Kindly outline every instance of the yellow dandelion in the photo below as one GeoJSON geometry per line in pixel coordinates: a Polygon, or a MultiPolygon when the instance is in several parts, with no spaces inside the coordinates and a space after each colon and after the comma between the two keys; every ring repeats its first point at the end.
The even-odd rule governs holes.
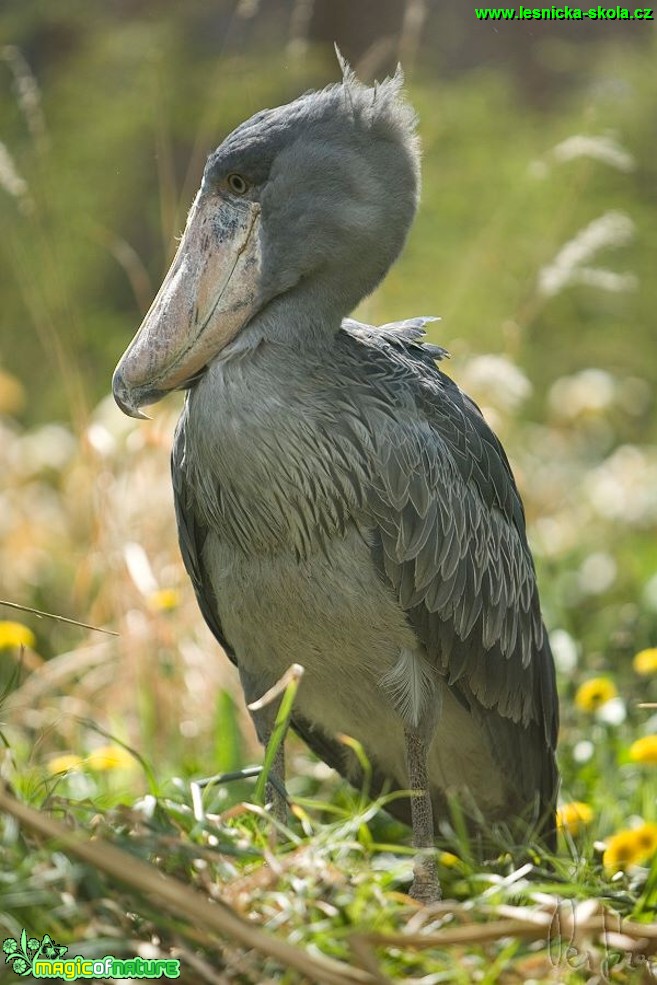
{"type": "Polygon", "coordinates": [[[645,764],[657,765],[657,735],[649,735],[636,740],[631,746],[629,750],[629,757],[634,762],[645,764]]]}
{"type": "Polygon", "coordinates": [[[117,745],[106,745],[98,748],[92,751],[85,761],[85,763],[90,769],[98,771],[105,771],[130,768],[134,765],[134,759],[128,751],[122,747],[117,745]]]}
{"type": "Polygon", "coordinates": [[[575,703],[582,711],[589,712],[594,712],[611,700],[616,697],[618,693],[615,685],[611,679],[606,677],[597,677],[584,682],[580,685],[575,694],[575,703]]]}
{"type": "Polygon", "coordinates": [[[81,769],[84,761],[79,755],[71,754],[62,754],[52,759],[48,764],[48,771],[54,775],[62,774],[81,769]]]}
{"type": "Polygon", "coordinates": [[[653,647],[642,650],[635,655],[633,659],[633,667],[636,673],[643,676],[647,676],[657,673],[657,647],[653,647]]]}
{"type": "Polygon", "coordinates": [[[14,415],[20,412],[24,409],[26,400],[25,391],[23,386],[19,380],[4,370],[0,369],[0,414],[7,415],[14,415]]]}
{"type": "Polygon", "coordinates": [[[657,824],[653,823],[646,823],[634,830],[638,849],[644,851],[646,860],[650,859],[657,851],[657,824]]]}
{"type": "Polygon", "coordinates": [[[636,841],[636,847],[641,859],[645,862],[650,862],[657,851],[657,824],[651,823],[645,823],[637,828],[633,829],[636,841]]]}
{"type": "Polygon", "coordinates": [[[593,820],[593,810],[587,803],[581,802],[570,802],[560,806],[557,811],[557,825],[559,830],[575,836],[581,833],[593,820]]]}
{"type": "Polygon", "coordinates": [[[645,824],[637,828],[621,830],[607,839],[607,846],[603,856],[603,867],[608,873],[612,874],[618,871],[623,871],[629,867],[649,861],[657,850],[657,824],[645,824]]]}
{"type": "Polygon", "coordinates": [[[180,602],[180,595],[177,589],[173,588],[163,588],[151,593],[148,600],[150,607],[157,611],[170,611],[176,608],[180,602]]]}
{"type": "Polygon", "coordinates": [[[606,872],[611,873],[624,870],[630,866],[638,863],[641,857],[634,832],[630,830],[623,830],[610,837],[607,841],[603,857],[603,866],[606,872]]]}
{"type": "Polygon", "coordinates": [[[12,621],[0,621],[0,650],[18,648],[22,646],[32,649],[36,643],[36,639],[32,631],[26,626],[20,623],[12,621]]]}

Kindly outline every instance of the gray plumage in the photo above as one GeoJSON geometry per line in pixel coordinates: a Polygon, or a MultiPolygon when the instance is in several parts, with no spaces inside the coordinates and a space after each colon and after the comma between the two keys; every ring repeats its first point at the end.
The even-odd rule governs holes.
{"type": "MultiPolygon", "coordinates": [[[[374,768],[374,789],[422,787],[423,767],[433,810],[419,799],[413,820],[417,844],[427,843],[426,824],[437,829],[447,809],[446,794],[458,795],[475,828],[496,821],[552,840],[557,777],[555,759],[557,704],[552,657],[542,619],[522,506],[505,453],[473,402],[435,365],[445,351],[423,343],[425,318],[374,328],[344,317],[378,283],[401,250],[416,207],[420,172],[413,113],[401,97],[399,76],[371,90],[346,73],[343,83],[258,114],[231,134],[209,159],[198,203],[235,173],[246,178],[246,198],[260,209],[259,260],[250,319],[199,372],[195,368],[173,448],[172,472],[181,549],[203,616],[239,670],[248,702],[260,697],[294,661],[306,668],[292,719],[294,727],[321,757],[357,785],[363,779],[355,755],[336,738],[344,732],[360,740],[374,768]]],[[[162,384],[139,384],[139,399],[130,397],[119,366],[114,391],[128,412],[162,392],[162,384]]],[[[393,801],[390,810],[409,820],[409,800],[393,801]]],[[[264,742],[272,722],[265,717],[255,721],[264,742]]]]}

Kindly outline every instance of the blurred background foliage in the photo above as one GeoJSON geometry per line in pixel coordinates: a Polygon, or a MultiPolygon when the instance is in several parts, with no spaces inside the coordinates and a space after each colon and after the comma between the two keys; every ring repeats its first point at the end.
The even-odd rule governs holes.
{"type": "Polygon", "coordinates": [[[521,362],[540,393],[558,376],[592,364],[655,378],[652,273],[657,247],[656,168],[652,122],[657,110],[654,33],[648,23],[584,25],[547,22],[501,26],[477,22],[469,6],[437,3],[330,4],[329,0],[220,0],[185,4],[136,2],[47,4],[9,1],[0,12],[2,37],[11,40],[0,65],[0,138],[5,146],[0,208],[2,227],[2,362],[23,381],[28,397],[22,418],[31,422],[85,412],[105,394],[113,365],[158,285],[194,194],[207,153],[240,121],[262,107],[289,100],[306,88],[335,80],[338,70],[329,40],[336,40],[364,78],[385,74],[403,59],[419,116],[424,149],[423,205],[404,257],[363,312],[373,319],[390,319],[424,311],[442,316],[439,334],[458,356],[464,351],[505,351],[521,362]],[[596,281],[544,297],[537,289],[538,272],[587,224],[611,209],[624,211],[634,228],[624,241],[608,243],[600,263],[638,278],[637,290],[602,290],[596,281]]]}
{"type": "Polygon", "coordinates": [[[6,0],[0,10],[0,284],[0,597],[119,630],[120,640],[22,616],[37,636],[15,678],[16,653],[2,650],[2,680],[15,691],[8,714],[27,742],[24,755],[36,763],[72,750],[86,754],[102,740],[82,721],[91,718],[173,771],[192,772],[243,764],[242,731],[253,741],[240,706],[225,696],[235,683],[200,620],[177,553],[168,476],[168,450],[178,407],[174,396],[158,407],[149,425],[123,419],[108,397],[112,369],[147,309],[174,250],[208,153],[242,118],[339,77],[331,42],[336,41],[365,81],[393,70],[401,58],[419,118],[424,152],[423,201],[403,258],[356,315],[375,324],[424,313],[440,316],[430,334],[453,353],[447,370],[477,398],[508,448],[526,504],[545,608],[562,677],[565,748],[574,748],[583,727],[568,698],[590,673],[611,674],[626,697],[627,737],[653,733],[657,723],[635,707],[647,685],[632,678],[630,659],[634,651],[657,644],[657,458],[654,389],[657,378],[657,161],[654,126],[657,115],[656,41],[653,23],[477,22],[470,4],[421,0],[350,3],[327,0],[113,0],[109,2],[6,0]]]}

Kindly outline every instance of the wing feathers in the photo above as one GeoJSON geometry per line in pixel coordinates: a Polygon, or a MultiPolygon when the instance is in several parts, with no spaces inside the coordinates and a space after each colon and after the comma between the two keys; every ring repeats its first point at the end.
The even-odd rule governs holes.
{"type": "Polygon", "coordinates": [[[379,546],[372,553],[430,656],[453,687],[458,684],[463,695],[471,694],[480,705],[520,724],[542,723],[557,711],[552,662],[543,634],[533,564],[526,539],[524,513],[505,453],[474,404],[435,366],[419,343],[416,326],[404,322],[397,332],[393,324],[380,334],[374,329],[347,327],[345,343],[368,348],[368,373],[377,399],[367,419],[370,445],[375,458],[372,480],[366,494],[366,507],[378,532],[379,546]]]}

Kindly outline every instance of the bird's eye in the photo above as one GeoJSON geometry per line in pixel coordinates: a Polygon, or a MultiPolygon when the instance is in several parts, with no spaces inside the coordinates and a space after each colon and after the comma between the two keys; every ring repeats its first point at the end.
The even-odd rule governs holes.
{"type": "Polygon", "coordinates": [[[243,195],[249,190],[249,184],[246,179],[237,173],[229,173],[226,178],[226,182],[231,192],[237,195],[243,195]]]}

